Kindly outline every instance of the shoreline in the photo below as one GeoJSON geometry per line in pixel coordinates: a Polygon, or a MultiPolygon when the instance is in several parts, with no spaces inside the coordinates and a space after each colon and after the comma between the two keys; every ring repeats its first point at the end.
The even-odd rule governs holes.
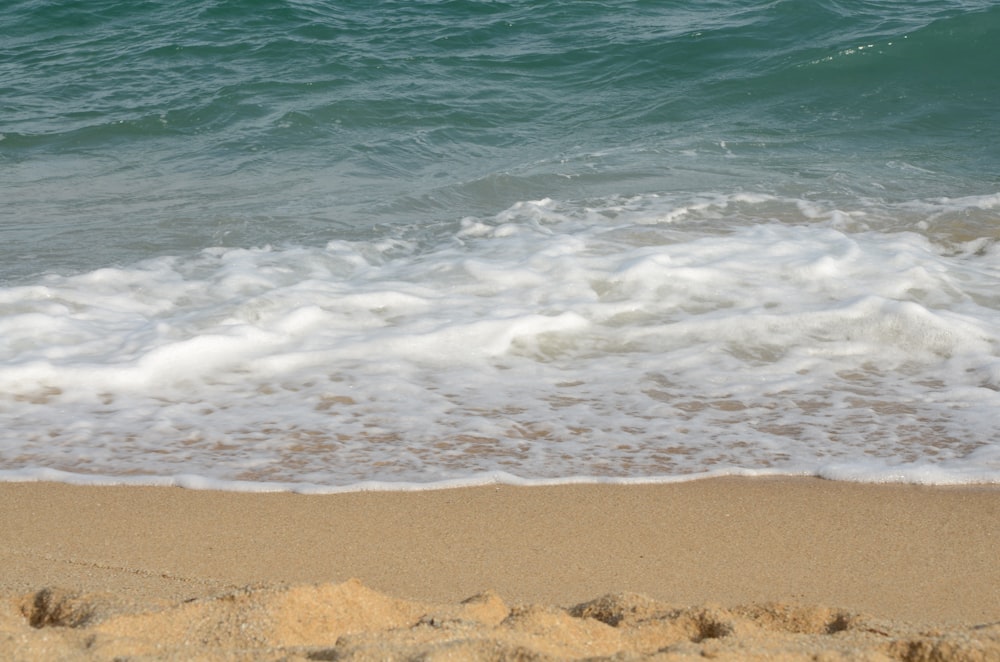
{"type": "Polygon", "coordinates": [[[838,610],[913,625],[1000,634],[1000,486],[932,486],[838,482],[814,478],[726,477],[674,483],[629,485],[575,484],[536,487],[494,486],[401,492],[355,492],[326,495],[200,491],[173,487],[79,486],[57,483],[0,483],[0,595],[17,605],[46,588],[75,596],[110,596],[133,605],[131,612],[253,589],[264,593],[306,586],[351,586],[398,600],[455,605],[487,590],[509,605],[544,605],[567,608],[610,594],[631,595],[677,607],[714,605],[725,609],[775,604],[838,610]]]}

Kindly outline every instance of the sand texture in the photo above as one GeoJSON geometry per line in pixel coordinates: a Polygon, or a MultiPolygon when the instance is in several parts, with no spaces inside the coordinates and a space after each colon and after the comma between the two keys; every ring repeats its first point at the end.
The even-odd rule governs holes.
{"type": "Polygon", "coordinates": [[[511,606],[489,591],[452,605],[403,600],[372,591],[356,580],[343,583],[248,589],[163,607],[130,605],[115,596],[46,590],[8,603],[7,612],[0,617],[0,649],[5,659],[71,659],[424,660],[690,659],[694,658],[782,660],[847,659],[892,660],[1000,660],[1000,624],[972,627],[922,628],[838,609],[771,604],[726,608],[707,606],[681,608],[634,594],[608,595],[568,608],[534,605],[511,606]]]}
{"type": "Polygon", "coordinates": [[[807,479],[717,479],[670,485],[621,486],[593,485],[523,488],[504,486],[403,493],[357,493],[322,496],[204,492],[172,488],[82,487],[48,483],[0,483],[0,660],[57,660],[398,660],[721,659],[744,660],[1000,660],[1000,489],[862,485],[807,479]]]}

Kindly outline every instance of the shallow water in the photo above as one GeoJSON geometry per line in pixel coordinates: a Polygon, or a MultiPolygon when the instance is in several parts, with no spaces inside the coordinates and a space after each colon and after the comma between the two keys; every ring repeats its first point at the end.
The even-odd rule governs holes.
{"type": "Polygon", "coordinates": [[[949,483],[1000,480],[1000,287],[1000,146],[992,135],[1000,115],[1000,81],[994,74],[1000,11],[985,2],[575,3],[470,2],[354,3],[267,2],[253,6],[207,1],[187,5],[19,2],[0,10],[0,197],[0,476],[7,479],[124,480],[261,489],[323,490],[508,480],[671,480],[712,473],[817,474],[840,479],[949,483]]]}

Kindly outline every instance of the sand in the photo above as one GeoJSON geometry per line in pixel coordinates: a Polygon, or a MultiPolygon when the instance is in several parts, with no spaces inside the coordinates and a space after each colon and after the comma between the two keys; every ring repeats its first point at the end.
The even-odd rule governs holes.
{"type": "Polygon", "coordinates": [[[0,483],[0,660],[204,659],[210,660],[579,659],[743,659],[1000,660],[1000,488],[852,484],[814,479],[725,478],[666,485],[574,485],[530,488],[502,486],[414,492],[375,492],[332,495],[256,494],[135,487],[89,487],[47,483],[0,483]]]}

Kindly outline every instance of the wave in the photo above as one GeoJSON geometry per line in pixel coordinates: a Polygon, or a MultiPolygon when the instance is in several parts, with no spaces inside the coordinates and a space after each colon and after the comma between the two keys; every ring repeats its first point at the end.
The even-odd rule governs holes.
{"type": "Polygon", "coordinates": [[[96,476],[200,474],[203,480],[345,486],[371,481],[430,484],[505,474],[541,481],[580,477],[631,479],[743,470],[946,481],[994,471],[997,369],[997,145],[996,8],[985,2],[720,1],[642,6],[621,2],[406,2],[325,4],[287,1],[128,4],[98,1],[9,3],[0,8],[5,31],[0,69],[0,191],[6,201],[0,265],[0,405],[13,423],[0,433],[5,471],[63,470],[96,476]]]}
{"type": "MultiPolygon", "coordinates": [[[[8,468],[42,467],[100,475],[194,473],[216,480],[351,485],[364,481],[441,483],[502,471],[537,480],[584,476],[643,478],[742,470],[880,477],[903,475],[942,482],[995,471],[995,411],[1000,385],[996,245],[980,241],[945,248],[913,233],[844,228],[870,219],[796,200],[740,194],[689,200],[686,205],[654,197],[571,204],[548,200],[521,203],[493,218],[469,219],[421,243],[401,237],[332,242],[322,248],[215,249],[68,276],[51,276],[0,291],[0,383],[10,423],[0,434],[8,468]]],[[[995,199],[923,201],[941,214],[996,206],[995,199]]]]}

